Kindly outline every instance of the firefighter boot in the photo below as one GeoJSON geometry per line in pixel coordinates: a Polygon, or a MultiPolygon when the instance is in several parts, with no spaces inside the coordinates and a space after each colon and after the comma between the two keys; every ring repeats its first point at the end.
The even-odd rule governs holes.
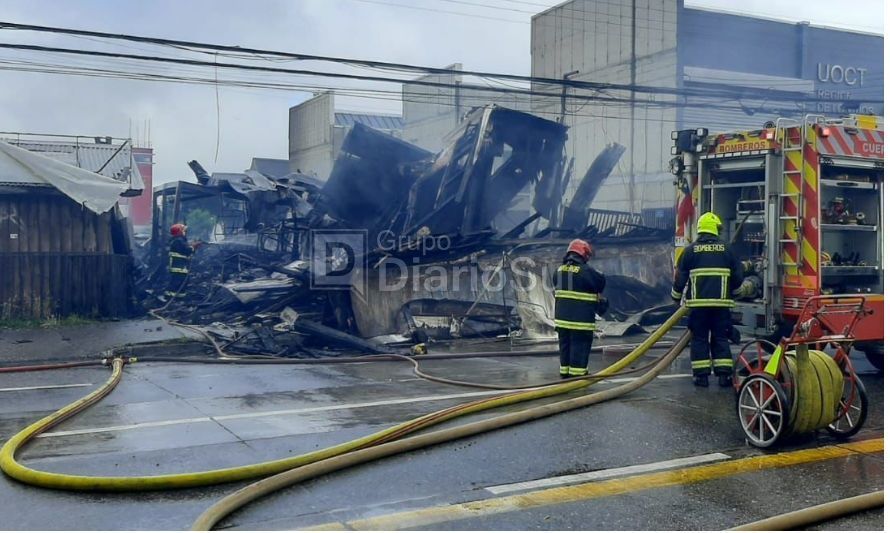
{"type": "Polygon", "coordinates": [[[732,386],[732,377],[729,375],[719,375],[718,378],[718,382],[719,386],[724,388],[732,386]]]}
{"type": "Polygon", "coordinates": [[[693,376],[693,384],[697,387],[709,387],[709,376],[706,374],[702,374],[693,376]]]}

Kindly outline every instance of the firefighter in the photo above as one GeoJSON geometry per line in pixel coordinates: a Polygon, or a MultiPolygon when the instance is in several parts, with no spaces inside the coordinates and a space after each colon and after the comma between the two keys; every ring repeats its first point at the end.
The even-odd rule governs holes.
{"type": "Polygon", "coordinates": [[[712,369],[721,387],[730,387],[733,363],[729,343],[729,333],[732,327],[730,308],[734,306],[733,297],[742,296],[751,289],[744,283],[741,264],[718,237],[722,223],[717,215],[707,211],[697,221],[697,240],[685,248],[678,259],[671,295],[674,301],[679,302],[686,290],[686,305],[690,310],[688,318],[688,327],[692,335],[690,351],[694,386],[707,387],[712,369]]]}
{"type": "Polygon", "coordinates": [[[587,264],[593,253],[592,246],[583,240],[575,239],[570,243],[561,265],[554,274],[553,281],[555,292],[555,323],[558,336],[560,352],[560,367],[559,372],[562,379],[586,375],[589,355],[593,339],[596,313],[604,314],[608,301],[600,294],[605,286],[605,276],[587,264]]]}
{"type": "Polygon", "coordinates": [[[165,292],[165,296],[169,298],[173,298],[177,296],[184,287],[189,271],[189,266],[191,257],[195,252],[196,246],[189,243],[186,238],[187,226],[181,223],[175,223],[170,228],[171,239],[169,244],[168,263],[168,271],[170,276],[167,290],[165,292]]]}

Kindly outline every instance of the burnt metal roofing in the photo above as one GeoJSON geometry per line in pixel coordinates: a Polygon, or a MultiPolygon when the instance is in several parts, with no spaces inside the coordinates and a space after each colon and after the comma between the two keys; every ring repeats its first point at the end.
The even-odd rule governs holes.
{"type": "Polygon", "coordinates": [[[62,141],[13,139],[9,138],[3,140],[10,144],[110,178],[127,183],[135,190],[140,190],[145,186],[137,165],[133,163],[132,154],[129,145],[118,151],[120,144],[105,144],[62,141]]]}
{"type": "Polygon", "coordinates": [[[393,115],[378,115],[340,112],[335,112],[335,125],[348,127],[358,123],[379,130],[390,131],[404,129],[404,122],[401,116],[393,115]]]}
{"type": "Polygon", "coordinates": [[[290,173],[289,163],[288,159],[258,158],[254,157],[251,166],[249,170],[255,170],[267,176],[267,177],[276,178],[284,176],[290,173]]]}

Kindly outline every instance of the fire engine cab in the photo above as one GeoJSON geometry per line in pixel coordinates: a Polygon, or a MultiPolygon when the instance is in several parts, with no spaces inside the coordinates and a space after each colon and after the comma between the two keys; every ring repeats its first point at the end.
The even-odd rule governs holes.
{"type": "Polygon", "coordinates": [[[867,296],[868,315],[855,326],[856,347],[862,349],[874,365],[883,367],[883,306],[882,215],[884,138],[882,117],[858,115],[837,119],[808,114],[802,121],[781,118],[757,130],[713,133],[705,129],[674,131],[670,172],[676,176],[677,210],[675,245],[677,254],[695,239],[695,221],[703,212],[712,211],[724,221],[721,237],[742,262],[746,277],[756,288],[755,294],[736,303],[733,320],[746,332],[759,337],[773,336],[794,324],[809,297],[827,294],[851,294],[867,296]]]}

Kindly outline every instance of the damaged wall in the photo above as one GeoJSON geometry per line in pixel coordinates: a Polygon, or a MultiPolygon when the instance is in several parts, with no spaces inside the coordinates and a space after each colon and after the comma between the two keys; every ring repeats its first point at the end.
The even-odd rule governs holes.
{"type": "Polygon", "coordinates": [[[359,123],[391,135],[399,135],[402,128],[402,120],[400,116],[343,112],[335,110],[335,97],[333,92],[328,91],[320,94],[298,105],[291,107],[289,111],[289,164],[291,172],[299,172],[326,180],[331,172],[344,140],[352,125],[359,123]]]}
{"type": "MultiPolygon", "coordinates": [[[[460,124],[467,112],[477,107],[494,104],[524,112],[530,112],[530,101],[528,95],[492,90],[480,84],[466,83],[462,75],[451,73],[446,74],[431,74],[416,79],[432,82],[452,85],[455,87],[432,87],[406,84],[402,85],[402,93],[404,128],[401,138],[426,150],[437,151],[442,147],[442,140],[460,124]]],[[[462,70],[462,65],[458,63],[444,67],[445,69],[462,70]]]]}
{"type": "MultiPolygon", "coordinates": [[[[547,284],[540,284],[541,273],[552,273],[561,262],[565,251],[566,242],[555,242],[551,244],[538,244],[535,249],[516,250],[511,257],[530,259],[516,264],[525,273],[537,277],[534,292],[521,291],[520,306],[529,309],[517,309],[517,297],[509,283],[506,289],[486,291],[482,281],[502,263],[502,251],[492,251],[464,261],[451,263],[443,262],[397,268],[393,266],[369,269],[365,272],[357,272],[352,291],[352,302],[358,330],[364,338],[394,333],[406,333],[402,308],[406,303],[420,299],[457,300],[482,303],[503,308],[506,304],[507,312],[518,313],[522,321],[522,326],[530,332],[553,334],[552,323],[542,327],[541,316],[552,322],[554,301],[548,275],[547,284]],[[443,271],[449,282],[443,286],[437,282],[443,271]]],[[[648,286],[653,295],[661,295],[653,305],[667,301],[670,291],[672,246],[669,242],[657,243],[649,242],[638,244],[595,246],[596,256],[590,263],[607,276],[607,294],[623,285],[617,281],[617,276],[636,280],[648,286]],[[614,280],[611,288],[608,282],[610,276],[614,280]]],[[[622,304],[618,295],[610,295],[617,306],[622,304]]]]}

